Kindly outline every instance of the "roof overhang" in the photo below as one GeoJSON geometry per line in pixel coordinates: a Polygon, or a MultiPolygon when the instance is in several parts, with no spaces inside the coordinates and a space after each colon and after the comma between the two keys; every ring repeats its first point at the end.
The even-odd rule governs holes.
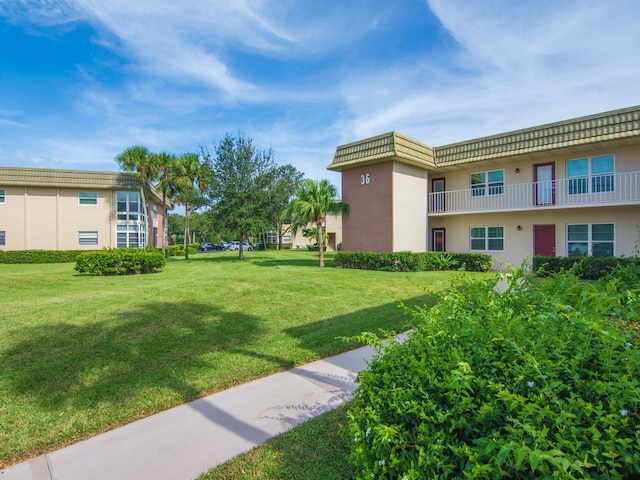
{"type": "Polygon", "coordinates": [[[395,132],[388,133],[337,147],[333,161],[326,169],[339,171],[363,165],[393,160],[423,168],[427,170],[450,167],[460,167],[465,164],[490,160],[505,161],[514,157],[543,157],[551,152],[555,154],[563,152],[579,154],[593,149],[593,145],[613,147],[640,144],[640,106],[626,108],[504,133],[437,147],[432,147],[395,132]]]}
{"type": "Polygon", "coordinates": [[[391,132],[344,145],[338,147],[334,156],[333,161],[327,168],[330,170],[339,171],[365,165],[393,160],[402,163],[426,169],[435,167],[433,148],[396,132],[391,132]]]}

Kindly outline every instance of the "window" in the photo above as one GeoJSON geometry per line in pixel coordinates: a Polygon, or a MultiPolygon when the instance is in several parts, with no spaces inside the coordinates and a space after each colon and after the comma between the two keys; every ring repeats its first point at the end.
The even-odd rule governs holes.
{"type": "Polygon", "coordinates": [[[118,248],[143,248],[145,244],[145,239],[144,228],[139,225],[117,225],[116,228],[117,240],[116,238],[118,248]]]}
{"type": "Polygon", "coordinates": [[[6,244],[6,232],[4,231],[0,231],[0,246],[5,246],[6,244]]]}
{"type": "Polygon", "coordinates": [[[118,191],[116,194],[116,208],[117,220],[122,221],[144,221],[144,210],[141,203],[139,192],[134,192],[118,191]]]}
{"type": "Polygon", "coordinates": [[[591,256],[596,257],[615,256],[614,247],[615,243],[614,230],[615,232],[614,224],[575,224],[567,225],[567,248],[568,256],[591,256]]]}
{"type": "Polygon", "coordinates": [[[5,191],[4,189],[0,189],[0,203],[5,203],[5,191]]]}
{"type": "Polygon", "coordinates": [[[98,245],[98,231],[79,231],[79,245],[83,246],[90,245],[98,245]]]}
{"type": "Polygon", "coordinates": [[[470,179],[472,196],[496,195],[504,193],[504,170],[495,170],[486,172],[472,173],[470,179]]]}
{"type": "Polygon", "coordinates": [[[579,194],[608,192],[614,191],[614,158],[613,154],[604,155],[587,158],[573,159],[567,161],[567,176],[569,180],[569,195],[579,194]]]}
{"type": "Polygon", "coordinates": [[[493,226],[489,227],[471,227],[470,234],[470,250],[475,251],[479,250],[500,251],[504,250],[504,227],[500,226],[493,226]]]}
{"type": "Polygon", "coordinates": [[[97,192],[80,192],[78,193],[79,205],[97,205],[97,192]]]}

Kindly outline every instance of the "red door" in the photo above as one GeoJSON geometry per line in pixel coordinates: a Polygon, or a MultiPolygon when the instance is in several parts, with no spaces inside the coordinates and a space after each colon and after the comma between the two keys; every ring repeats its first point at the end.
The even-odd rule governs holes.
{"type": "Polygon", "coordinates": [[[534,255],[549,256],[555,256],[555,225],[533,225],[534,239],[534,255]]]}

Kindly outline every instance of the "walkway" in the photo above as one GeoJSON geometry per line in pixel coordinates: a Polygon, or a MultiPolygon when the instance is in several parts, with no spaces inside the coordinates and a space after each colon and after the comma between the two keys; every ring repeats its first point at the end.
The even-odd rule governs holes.
{"type": "Polygon", "coordinates": [[[290,429],[301,422],[327,411],[350,399],[355,387],[354,381],[357,373],[364,368],[373,351],[368,346],[247,383],[171,409],[76,444],[0,471],[0,480],[152,480],[188,480],[196,478],[212,467],[248,450],[274,436],[290,429]]]}

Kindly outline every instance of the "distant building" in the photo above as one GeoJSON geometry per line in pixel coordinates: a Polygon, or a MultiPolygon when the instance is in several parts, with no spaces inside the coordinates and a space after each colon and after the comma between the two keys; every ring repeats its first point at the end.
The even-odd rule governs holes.
{"type": "Polygon", "coordinates": [[[350,206],[350,213],[342,221],[343,249],[353,251],[444,251],[489,253],[498,262],[520,263],[526,255],[591,256],[632,255],[639,242],[640,206],[640,106],[637,106],[433,148],[396,132],[389,133],[339,146],[328,169],[342,172],[342,200],[350,206]]]}
{"type": "Polygon", "coordinates": [[[63,170],[32,168],[0,167],[0,248],[8,250],[28,250],[35,249],[58,250],[97,249],[105,247],[114,248],[118,247],[143,248],[148,245],[161,248],[163,244],[162,221],[164,215],[161,195],[150,185],[144,186],[151,219],[146,217],[140,193],[140,183],[133,173],[63,170]]]}

